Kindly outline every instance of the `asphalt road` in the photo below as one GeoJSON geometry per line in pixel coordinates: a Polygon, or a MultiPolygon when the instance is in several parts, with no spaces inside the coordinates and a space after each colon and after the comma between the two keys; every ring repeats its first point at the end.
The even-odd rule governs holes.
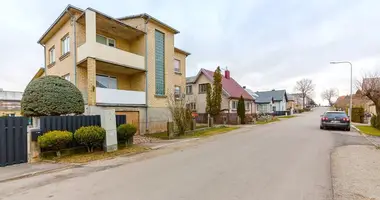
{"type": "MultiPolygon", "coordinates": [[[[367,143],[354,132],[332,131],[319,130],[319,116],[324,110],[320,108],[313,112],[294,118],[271,124],[241,129],[233,132],[208,139],[186,148],[180,148],[176,151],[112,168],[105,170],[66,177],[56,178],[48,184],[35,185],[38,181],[38,177],[22,182],[24,186],[16,188],[3,199],[10,200],[40,200],[44,199],[57,200],[82,200],[89,199],[94,200],[113,199],[148,200],[299,200],[325,200],[332,199],[332,189],[330,167],[330,154],[334,147],[348,144],[367,143]],[[25,185],[29,180],[30,184],[25,185]]],[[[16,181],[7,186],[17,185],[16,181]]]]}

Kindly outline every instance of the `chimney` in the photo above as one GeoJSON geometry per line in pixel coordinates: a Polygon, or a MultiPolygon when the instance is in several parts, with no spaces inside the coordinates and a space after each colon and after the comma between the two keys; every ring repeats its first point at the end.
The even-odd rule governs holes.
{"type": "Polygon", "coordinates": [[[243,89],[246,89],[246,86],[243,86],[243,89]]]}
{"type": "Polygon", "coordinates": [[[229,70],[225,70],[225,77],[226,79],[230,79],[230,71],[229,70]]]}

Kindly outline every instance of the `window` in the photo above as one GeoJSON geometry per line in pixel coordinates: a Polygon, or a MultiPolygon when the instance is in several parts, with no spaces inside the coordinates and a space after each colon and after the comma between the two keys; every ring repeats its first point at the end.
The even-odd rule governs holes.
{"type": "Polygon", "coordinates": [[[248,102],[245,102],[245,108],[246,110],[250,110],[250,104],[252,103],[248,102]]]}
{"type": "Polygon", "coordinates": [[[238,105],[238,101],[231,101],[231,106],[232,110],[236,110],[238,105]]]}
{"type": "Polygon", "coordinates": [[[96,87],[105,88],[113,89],[117,89],[117,79],[114,77],[107,76],[103,75],[96,75],[96,87]]]}
{"type": "Polygon", "coordinates": [[[155,94],[160,96],[164,96],[165,94],[165,50],[164,52],[165,46],[164,47],[165,42],[165,37],[164,33],[161,32],[156,30],[155,33],[155,94]]]}
{"type": "Polygon", "coordinates": [[[55,63],[55,49],[54,45],[51,49],[50,47],[49,54],[49,64],[51,64],[55,63]]]}
{"type": "Polygon", "coordinates": [[[181,94],[181,90],[180,86],[175,86],[175,89],[174,94],[176,99],[179,99],[181,94]]]}
{"type": "Polygon", "coordinates": [[[187,87],[186,85],[186,94],[192,94],[192,85],[188,85],[187,87]]]}
{"type": "Polygon", "coordinates": [[[180,73],[181,72],[180,69],[180,60],[174,59],[174,72],[176,73],[180,73]]]}
{"type": "Polygon", "coordinates": [[[61,55],[63,55],[67,54],[70,50],[70,40],[69,35],[67,35],[61,39],[61,55]]]}
{"type": "Polygon", "coordinates": [[[192,111],[195,111],[196,110],[196,106],[195,102],[190,102],[192,103],[188,103],[186,106],[186,108],[192,111]]]}
{"type": "Polygon", "coordinates": [[[257,110],[261,113],[269,113],[270,111],[269,110],[269,106],[271,105],[267,104],[258,104],[257,106],[257,110]]]}
{"type": "Polygon", "coordinates": [[[66,80],[70,81],[70,74],[67,74],[62,77],[63,78],[66,80]]]}
{"type": "Polygon", "coordinates": [[[207,88],[208,84],[207,83],[205,84],[199,84],[199,94],[203,94],[207,92],[207,88]]]}
{"type": "Polygon", "coordinates": [[[100,35],[96,35],[96,42],[112,47],[116,47],[116,43],[114,39],[108,38],[104,36],[100,35]]]}

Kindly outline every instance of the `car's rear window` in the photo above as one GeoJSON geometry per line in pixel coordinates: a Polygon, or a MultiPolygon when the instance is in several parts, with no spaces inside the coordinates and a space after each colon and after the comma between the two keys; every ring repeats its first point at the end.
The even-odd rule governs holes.
{"type": "Polygon", "coordinates": [[[325,116],[328,117],[346,117],[348,116],[344,113],[340,112],[329,112],[325,113],[325,116]]]}

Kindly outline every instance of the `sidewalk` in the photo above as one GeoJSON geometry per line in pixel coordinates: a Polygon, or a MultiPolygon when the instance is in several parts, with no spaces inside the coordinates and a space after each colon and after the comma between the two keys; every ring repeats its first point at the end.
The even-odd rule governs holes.
{"type": "Polygon", "coordinates": [[[0,183],[8,181],[27,177],[37,175],[42,173],[46,173],[55,171],[60,170],[71,168],[72,166],[65,164],[43,163],[36,163],[32,164],[27,163],[23,164],[13,165],[5,167],[0,167],[0,183]]]}
{"type": "Polygon", "coordinates": [[[350,146],[342,146],[335,149],[331,156],[331,164],[334,196],[334,200],[374,200],[380,199],[380,150],[377,150],[374,146],[355,145],[350,146]]]}

